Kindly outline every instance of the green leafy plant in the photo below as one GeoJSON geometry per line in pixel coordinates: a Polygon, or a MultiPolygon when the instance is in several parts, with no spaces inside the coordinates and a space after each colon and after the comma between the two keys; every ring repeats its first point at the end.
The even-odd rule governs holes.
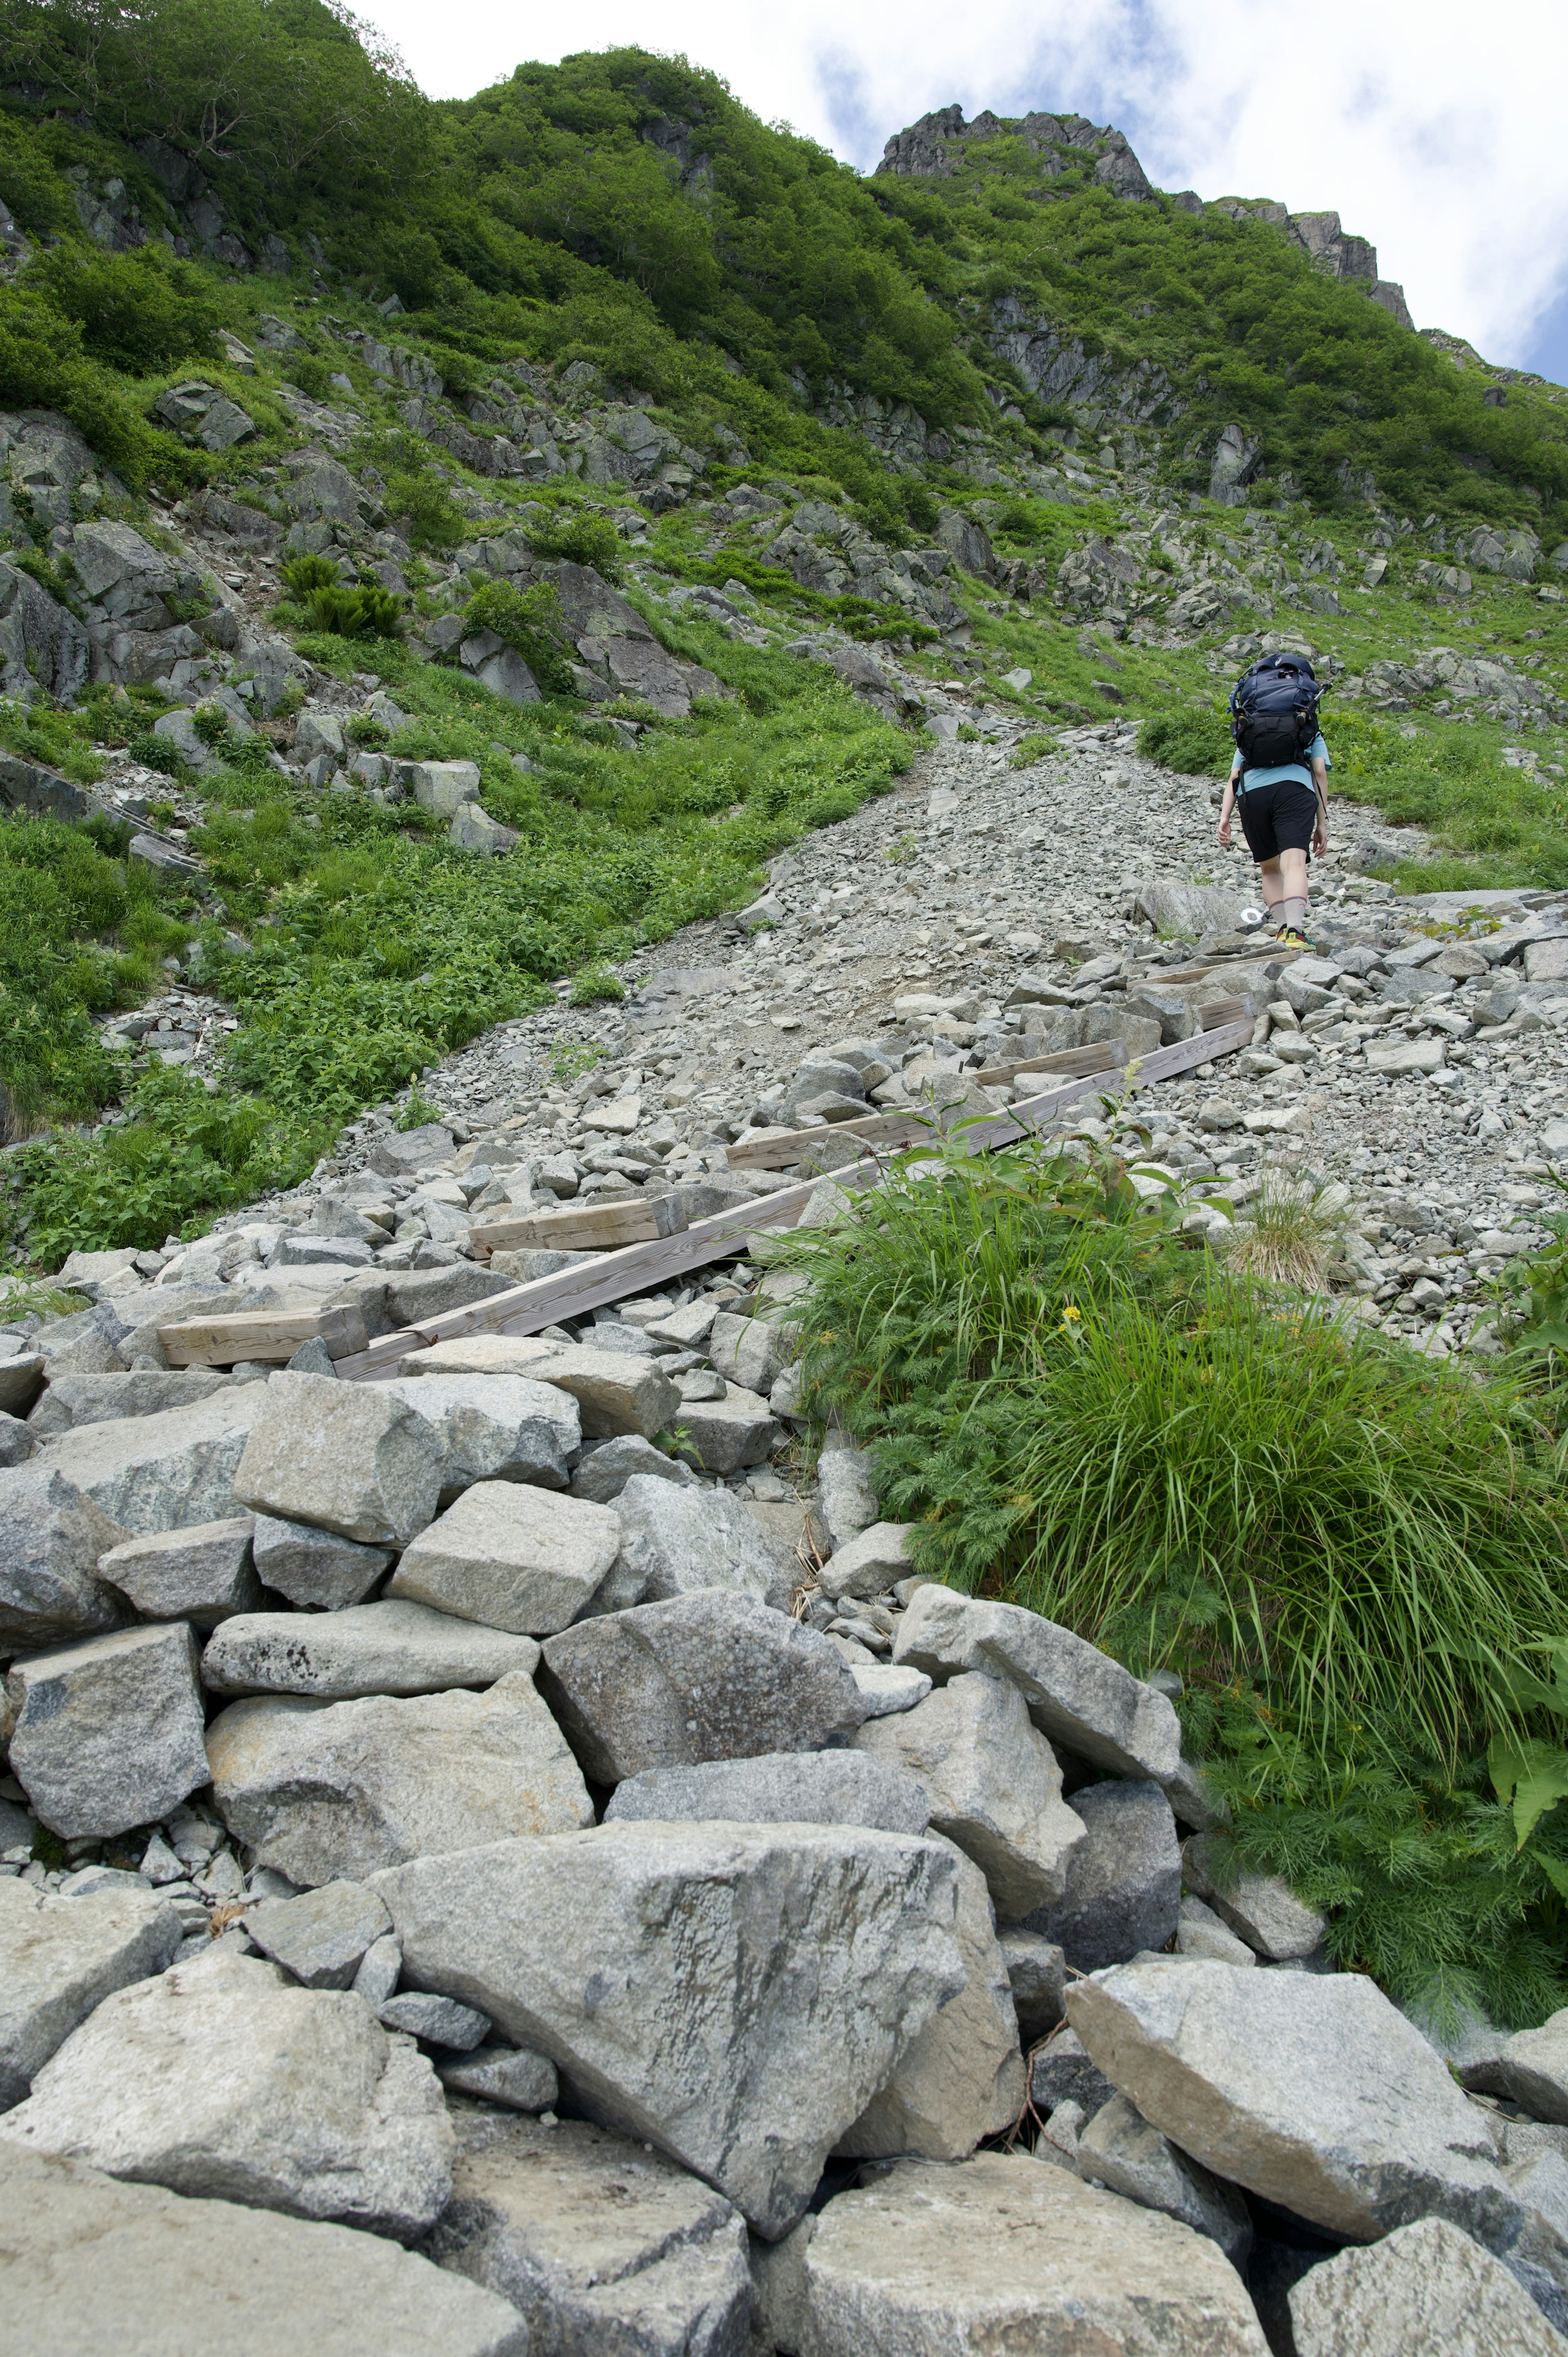
{"type": "Polygon", "coordinates": [[[281,578],[291,596],[302,604],[307,604],[319,591],[342,586],[336,561],[318,554],[302,554],[284,560],[280,569],[281,578]]]}
{"type": "Polygon", "coordinates": [[[1235,750],[1227,717],[1217,705],[1201,707],[1187,706],[1161,713],[1141,724],[1137,747],[1142,757],[1184,773],[1222,775],[1228,772],[1235,750]]]}
{"type": "Polygon", "coordinates": [[[134,377],[166,370],[194,353],[210,352],[220,315],[212,286],[200,274],[152,243],[123,254],[63,243],[38,256],[29,265],[23,282],[45,296],[52,307],[80,326],[84,350],[94,359],[134,377]]]}
{"type": "Polygon", "coordinates": [[[624,985],[612,970],[601,967],[586,970],[575,979],[567,1002],[575,1007],[623,1000],[626,995],[624,985]]]}
{"type": "Polygon", "coordinates": [[[529,526],[529,541],[537,554],[547,559],[565,560],[594,569],[608,581],[618,580],[623,544],[611,519],[586,508],[560,508],[545,522],[529,526]]]}
{"type": "Polygon", "coordinates": [[[542,582],[521,592],[505,582],[494,581],[485,584],[468,601],[464,616],[472,632],[490,631],[521,654],[541,687],[548,693],[564,694],[572,692],[573,679],[566,651],[566,626],[553,586],[542,582]]]}
{"type": "Polygon", "coordinates": [[[313,628],[324,633],[349,640],[373,638],[396,639],[403,630],[403,605],[394,594],[376,585],[361,585],[354,589],[339,585],[317,588],[308,599],[308,612],[313,628]]]}
{"type": "Polygon", "coordinates": [[[407,1133],[427,1125],[442,1123],[446,1117],[439,1107],[426,1096],[418,1074],[410,1073],[407,1098],[400,1109],[394,1125],[399,1132],[407,1133]]]}

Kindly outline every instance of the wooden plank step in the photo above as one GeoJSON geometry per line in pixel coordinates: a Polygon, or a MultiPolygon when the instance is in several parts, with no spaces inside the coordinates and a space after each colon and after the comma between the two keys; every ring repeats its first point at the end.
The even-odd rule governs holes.
{"type": "Polygon", "coordinates": [[[471,1227],[468,1240],[476,1251],[532,1247],[566,1250],[607,1250],[670,1237],[688,1225],[686,1210],[676,1196],[637,1196],[601,1202],[569,1204],[555,1211],[536,1211],[471,1227]]]}
{"type": "Polygon", "coordinates": [[[1249,997],[1232,995],[1206,1005],[1197,1011],[1201,1029],[1206,1033],[1251,1019],[1253,1015],[1252,1002],[1249,997]]]}
{"type": "MultiPolygon", "coordinates": [[[[426,1321],[423,1327],[377,1338],[365,1351],[338,1363],[339,1376],[363,1381],[390,1373],[399,1360],[441,1340],[485,1331],[524,1335],[647,1290],[740,1250],[750,1233],[796,1223],[822,1179],[815,1178],[691,1224],[682,1233],[637,1243],[426,1321]]],[[[1133,1066],[1069,1078],[1055,1088],[1012,1106],[990,1121],[972,1123],[961,1133],[966,1150],[981,1152],[1012,1142],[1029,1132],[1046,1133],[1083,1099],[1111,1092],[1131,1072],[1140,1087],[1170,1078],[1251,1043],[1251,1018],[1150,1052],[1133,1066]]],[[[832,1183],[851,1189],[874,1184],[884,1171],[882,1139],[875,1152],[830,1175],[832,1183]]],[[[930,1135],[929,1125],[915,1125],[917,1144],[930,1135]]]]}
{"type": "Polygon", "coordinates": [[[983,1086],[1008,1083],[1022,1076],[1050,1073],[1070,1076],[1087,1075],[1121,1067],[1126,1060],[1125,1042],[1114,1039],[1047,1053],[1020,1061],[984,1067],[969,1075],[983,1086]]]}
{"type": "Polygon", "coordinates": [[[298,1312],[254,1311],[174,1322],[157,1328],[158,1339],[171,1368],[196,1366],[231,1366],[242,1361],[285,1363],[307,1340],[321,1339],[334,1361],[363,1354],[368,1341],[362,1313],[356,1307],[341,1306],[298,1312]]]}
{"type": "Polygon", "coordinates": [[[1283,966],[1310,952],[1288,948],[1272,940],[1257,948],[1236,952],[1176,969],[1152,967],[1143,971],[1135,983],[1129,975],[1129,987],[1178,985],[1198,981],[1219,968],[1255,963],[1261,964],[1275,960],[1283,966]]]}

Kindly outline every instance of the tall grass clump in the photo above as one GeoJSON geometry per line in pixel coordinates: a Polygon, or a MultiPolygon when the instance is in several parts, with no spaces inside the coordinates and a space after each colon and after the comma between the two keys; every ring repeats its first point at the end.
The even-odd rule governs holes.
{"type": "Polygon", "coordinates": [[[804,1317],[813,1395],[877,1454],[886,1510],[921,1524],[921,1566],[961,1587],[1011,1597],[1149,1668],[1166,1662],[1214,1686],[1256,1678],[1304,1728],[1387,1717],[1419,1728],[1433,1750],[1452,1759],[1466,1738],[1470,1701],[1455,1650],[1461,1641],[1509,1657],[1556,1629],[1568,1512],[1517,1388],[1433,1362],[1289,1303],[1217,1265],[1111,1161],[1090,1168],[1030,1148],[982,1167],[950,1155],[939,1174],[865,1198],[855,1221],[807,1235],[790,1247],[813,1281],[804,1317]]]}
{"type": "Polygon", "coordinates": [[[1509,1778],[1547,1775],[1544,1801],[1568,1795],[1568,1750],[1527,1731],[1519,1663],[1541,1658],[1562,1631],[1561,1569],[1568,1527],[1552,1428],[1523,1382],[1438,1364],[1292,1299],[1183,1235],[1175,1193],[1148,1196],[1111,1153],[1088,1164],[1028,1146],[979,1164],[949,1148],[904,1162],[846,1221],[769,1246],[811,1280],[790,1313],[802,1320],[807,1399],[875,1452],[882,1511],[917,1524],[919,1567],[963,1590],[1015,1600],[1074,1629],[1136,1671],[1176,1670],[1186,1744],[1230,1806],[1229,1866],[1279,1873],[1329,1918],[1329,1951],[1443,2028],[1474,2007],[1514,2027],[1568,2003],[1568,1807],[1520,1816],[1509,1778]]]}

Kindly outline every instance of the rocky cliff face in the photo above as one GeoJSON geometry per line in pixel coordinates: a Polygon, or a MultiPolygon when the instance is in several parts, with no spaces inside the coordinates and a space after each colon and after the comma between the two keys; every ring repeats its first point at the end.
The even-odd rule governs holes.
{"type": "MultiPolygon", "coordinates": [[[[961,107],[954,105],[928,114],[887,141],[877,173],[946,178],[986,168],[985,144],[1003,138],[1018,138],[1036,159],[1041,178],[1052,178],[1091,159],[1094,178],[1120,199],[1149,202],[1159,196],[1123,135],[1112,126],[1097,126],[1079,115],[1034,113],[1021,118],[1001,118],[987,109],[967,124],[961,107]]],[[[1279,230],[1330,277],[1365,282],[1371,298],[1406,328],[1414,328],[1401,285],[1380,277],[1376,248],[1366,239],[1345,232],[1337,211],[1292,213],[1276,200],[1219,197],[1207,205],[1192,189],[1172,193],[1169,202],[1194,214],[1209,209],[1234,220],[1255,219],[1279,230]]]]}

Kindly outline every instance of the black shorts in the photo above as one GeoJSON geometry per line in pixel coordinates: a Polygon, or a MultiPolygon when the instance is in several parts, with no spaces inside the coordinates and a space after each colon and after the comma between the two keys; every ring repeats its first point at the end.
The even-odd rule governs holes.
{"type": "Polygon", "coordinates": [[[1260,864],[1276,858],[1283,850],[1297,849],[1309,852],[1319,807],[1315,789],[1290,779],[1253,788],[1238,795],[1238,809],[1245,838],[1254,861],[1260,864]]]}

